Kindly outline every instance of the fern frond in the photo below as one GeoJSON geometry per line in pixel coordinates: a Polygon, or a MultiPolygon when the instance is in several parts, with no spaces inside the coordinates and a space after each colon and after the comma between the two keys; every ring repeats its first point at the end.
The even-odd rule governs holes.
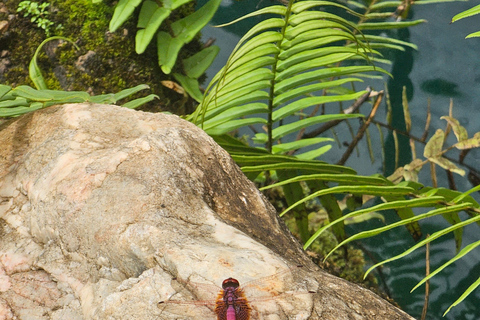
{"type": "MultiPolygon", "coordinates": [[[[387,70],[367,64],[370,55],[381,55],[376,51],[372,50],[361,40],[361,33],[355,25],[347,20],[331,13],[311,10],[318,6],[330,6],[339,7],[352,14],[359,15],[346,7],[329,1],[301,1],[294,4],[292,0],[288,7],[274,6],[262,9],[236,20],[261,14],[268,13],[278,16],[262,21],[256,25],[242,37],[230,56],[226,65],[212,80],[206,91],[203,101],[191,118],[196,123],[204,128],[208,133],[217,135],[227,133],[242,123],[265,125],[269,128],[266,133],[258,133],[253,140],[259,143],[266,144],[271,152],[272,142],[316,124],[333,119],[358,117],[358,115],[317,116],[301,120],[289,125],[279,125],[284,120],[314,105],[355,100],[366,92],[349,92],[335,89],[352,82],[362,82],[361,78],[372,72],[388,74],[387,70]],[[349,66],[339,66],[347,61],[351,61],[349,66]],[[363,65],[358,65],[358,61],[363,61],[363,65]]],[[[297,148],[275,148],[276,152],[280,150],[292,150],[307,146],[298,142],[297,148]]]]}

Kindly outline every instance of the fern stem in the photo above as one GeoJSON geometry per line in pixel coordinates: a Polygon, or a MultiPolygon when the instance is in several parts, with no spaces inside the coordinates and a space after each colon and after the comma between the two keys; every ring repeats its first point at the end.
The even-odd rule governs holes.
{"type": "MultiPolygon", "coordinates": [[[[275,83],[275,76],[277,72],[277,65],[279,58],[280,50],[274,55],[276,63],[272,64],[272,72],[274,76],[271,81],[270,89],[269,94],[268,108],[267,123],[267,137],[268,137],[267,141],[266,148],[269,153],[272,153],[273,139],[273,134],[272,136],[273,128],[273,114],[274,104],[273,106],[275,83]]],[[[281,49],[282,42],[285,37],[286,28],[287,28],[289,20],[291,13],[291,9],[295,0],[289,0],[285,17],[285,22],[282,28],[281,32],[282,36],[282,40],[277,43],[277,46],[281,49]]]]}

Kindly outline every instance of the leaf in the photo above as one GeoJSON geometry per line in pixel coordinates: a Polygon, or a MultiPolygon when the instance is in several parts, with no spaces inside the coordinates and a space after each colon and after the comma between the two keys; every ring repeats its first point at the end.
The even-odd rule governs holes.
{"type": "MultiPolygon", "coordinates": [[[[6,108],[0,109],[0,117],[8,117],[17,116],[37,110],[43,107],[43,104],[39,102],[35,102],[37,103],[28,103],[27,106],[20,106],[13,108],[6,108]]],[[[19,101],[20,105],[21,101],[19,101]]]]}
{"type": "Polygon", "coordinates": [[[209,129],[216,126],[237,118],[248,116],[255,114],[265,113],[269,110],[266,104],[260,103],[251,103],[253,104],[248,104],[237,107],[228,108],[225,112],[223,112],[219,115],[211,119],[204,122],[203,125],[204,130],[208,132],[209,129]]]}
{"type": "MultiPolygon", "coordinates": [[[[429,237],[419,242],[415,245],[400,254],[376,264],[368,269],[365,274],[364,278],[375,268],[386,263],[397,260],[409,254],[427,243],[431,242],[436,239],[447,234],[456,229],[461,228],[476,221],[480,220],[480,215],[475,217],[441,230],[434,233],[429,237]]],[[[384,231],[393,229],[393,228],[406,222],[411,222],[407,220],[417,221],[429,217],[440,214],[445,214],[453,212],[457,212],[468,208],[470,204],[466,203],[468,204],[456,205],[449,207],[432,210],[424,214],[418,215],[410,219],[392,224],[388,226],[364,232],[362,232],[363,235],[358,234],[350,238],[345,242],[350,242],[354,237],[358,239],[372,236],[384,231]],[[369,233],[369,235],[365,234],[369,233]]]]}
{"type": "Polygon", "coordinates": [[[92,103],[107,104],[114,104],[117,102],[115,98],[114,99],[114,94],[103,94],[105,95],[92,96],[88,98],[85,100],[83,101],[88,101],[92,103]]]}
{"type": "Polygon", "coordinates": [[[312,160],[317,158],[321,156],[330,150],[332,147],[331,145],[327,145],[313,150],[301,153],[296,155],[297,158],[305,160],[312,160]]]}
{"type": "Polygon", "coordinates": [[[334,141],[333,139],[329,138],[311,138],[309,139],[302,139],[300,140],[287,143],[277,144],[272,147],[272,152],[275,154],[279,154],[287,152],[293,150],[301,149],[302,148],[316,144],[321,143],[328,141],[334,141]]]}
{"type": "Polygon", "coordinates": [[[220,135],[234,131],[238,129],[239,128],[255,124],[257,124],[261,123],[266,124],[266,120],[262,118],[246,118],[244,119],[240,119],[232,120],[227,123],[220,124],[212,128],[209,128],[207,132],[210,135],[220,135]]]}
{"type": "Polygon", "coordinates": [[[152,39],[155,34],[163,21],[171,14],[171,10],[167,9],[163,7],[159,7],[158,4],[153,1],[147,0],[142,5],[139,15],[137,27],[141,29],[137,31],[135,41],[136,46],[135,47],[137,54],[143,53],[152,39]]]}
{"type": "MultiPolygon", "coordinates": [[[[29,103],[27,99],[20,97],[16,97],[15,99],[11,100],[1,101],[0,104],[0,109],[4,109],[2,108],[8,109],[14,109],[11,107],[24,107],[29,106],[29,103]]],[[[6,110],[0,110],[3,112],[7,112],[6,110]]],[[[8,111],[8,112],[12,112],[10,111],[12,110],[8,111]]]]}
{"type": "Polygon", "coordinates": [[[325,89],[331,88],[342,85],[346,83],[356,82],[360,82],[363,80],[356,78],[343,78],[337,80],[322,82],[314,83],[310,85],[305,86],[301,86],[297,88],[290,90],[280,94],[276,95],[273,100],[273,105],[277,106],[290,100],[306,94],[325,89]]]}
{"type": "Polygon", "coordinates": [[[198,80],[181,74],[175,73],[173,75],[174,77],[180,84],[190,96],[198,102],[200,103],[202,101],[203,95],[200,90],[198,80]]]}
{"type": "Polygon", "coordinates": [[[283,16],[286,14],[287,8],[284,6],[280,5],[277,5],[273,6],[269,6],[258,10],[254,12],[250,13],[230,22],[223,24],[214,26],[217,27],[223,27],[231,25],[248,18],[264,14],[274,14],[283,16]]]}
{"type": "Polygon", "coordinates": [[[452,2],[463,1],[469,1],[467,0],[422,0],[421,2],[414,4],[417,5],[431,4],[442,3],[452,2]]]}
{"type": "Polygon", "coordinates": [[[424,156],[429,159],[436,158],[440,157],[444,140],[445,135],[443,131],[444,130],[438,129],[437,130],[427,143],[424,150],[424,156]]]}
{"type": "Polygon", "coordinates": [[[471,33],[465,37],[467,38],[465,39],[476,37],[480,37],[480,31],[476,31],[478,32],[471,33]]]}
{"type": "Polygon", "coordinates": [[[178,20],[171,24],[171,28],[175,37],[179,39],[182,43],[186,43],[190,42],[197,33],[212,19],[220,4],[222,0],[210,0],[202,7],[186,17],[178,20]]]}
{"type": "Polygon", "coordinates": [[[480,132],[478,132],[474,134],[474,137],[462,141],[457,143],[454,145],[457,149],[464,150],[469,149],[476,148],[480,147],[480,132]]]}
{"type": "Polygon", "coordinates": [[[184,88],[179,84],[173,81],[167,80],[162,80],[164,81],[160,81],[162,85],[180,94],[185,96],[186,94],[186,92],[184,88]]]}
{"type": "Polygon", "coordinates": [[[326,122],[330,121],[347,119],[352,118],[356,118],[363,117],[363,115],[355,114],[332,114],[330,115],[324,115],[302,119],[292,123],[284,125],[274,129],[272,132],[273,140],[279,139],[289,134],[312,125],[326,122]]]}
{"type": "Polygon", "coordinates": [[[458,120],[452,117],[447,116],[443,116],[439,118],[445,120],[450,124],[452,128],[457,139],[457,141],[461,142],[468,139],[468,134],[466,130],[463,126],[461,126],[458,120]]]}
{"type": "MultiPolygon", "coordinates": [[[[358,98],[366,93],[365,91],[361,91],[353,94],[345,95],[339,95],[319,96],[307,97],[293,102],[283,107],[278,109],[272,113],[272,121],[278,121],[284,119],[288,116],[292,115],[297,112],[311,106],[340,101],[345,101],[354,100],[358,98]]],[[[311,117],[300,121],[306,121],[310,122],[313,121],[311,117]]],[[[346,117],[362,117],[362,115],[349,115],[346,117]]],[[[336,113],[335,117],[341,117],[343,114],[337,115],[336,113]]],[[[338,118],[331,120],[336,120],[340,118],[338,118]]],[[[323,115],[326,117],[327,115],[323,115]]]]}
{"type": "Polygon", "coordinates": [[[149,86],[145,84],[143,84],[127,89],[125,89],[119,92],[114,94],[114,97],[116,101],[117,101],[121,100],[138,92],[142,90],[148,89],[150,88],[149,86]]]}
{"type": "Polygon", "coordinates": [[[157,33],[157,46],[158,62],[162,70],[165,74],[169,74],[172,70],[177,58],[179,52],[184,43],[180,39],[176,38],[172,38],[168,33],[161,31],[157,33]]]}
{"type": "Polygon", "coordinates": [[[47,90],[42,90],[42,92],[49,94],[53,97],[53,102],[57,104],[64,103],[78,103],[87,101],[91,101],[93,97],[88,94],[87,92],[81,91],[69,91],[47,90]]]}
{"type": "Polygon", "coordinates": [[[437,164],[438,165],[444,169],[447,170],[454,172],[462,176],[466,175],[465,174],[465,170],[459,168],[452,162],[445,158],[441,157],[436,157],[438,158],[429,158],[430,161],[437,164]]]}
{"type": "MultiPolygon", "coordinates": [[[[373,177],[361,176],[353,174],[336,172],[335,174],[328,174],[324,173],[320,174],[312,174],[296,176],[290,180],[284,180],[277,183],[273,184],[260,188],[260,190],[266,190],[272,188],[278,187],[291,182],[306,181],[324,181],[340,183],[354,185],[365,185],[365,184],[381,186],[384,185],[392,185],[386,180],[381,178],[373,177]]],[[[242,167],[242,171],[249,170],[245,167],[242,167]]],[[[275,167],[276,170],[280,170],[282,167],[275,167]]],[[[258,167],[257,171],[262,171],[258,167]]]]}
{"type": "Polygon", "coordinates": [[[189,2],[194,1],[192,0],[163,0],[162,2],[164,7],[168,9],[173,10],[189,2]]]}
{"type": "Polygon", "coordinates": [[[122,107],[125,107],[130,109],[134,109],[142,105],[155,99],[159,99],[160,98],[156,95],[152,94],[148,95],[148,96],[136,99],[123,104],[122,107]]]}
{"type": "Polygon", "coordinates": [[[120,0],[116,6],[114,13],[109,25],[109,31],[113,33],[130,17],[135,9],[143,0],[120,0]]]}
{"type": "Polygon", "coordinates": [[[479,14],[480,12],[480,5],[478,5],[474,7],[464,11],[456,15],[452,18],[451,23],[455,22],[462,19],[475,15],[479,14]]]}
{"type": "MultiPolygon", "coordinates": [[[[341,52],[344,51],[353,51],[346,48],[344,48],[333,51],[334,49],[330,48],[326,48],[323,52],[334,54],[327,54],[323,56],[317,52],[323,50],[317,50],[312,55],[319,55],[319,57],[314,59],[308,56],[304,57],[305,62],[299,63],[295,63],[289,68],[283,71],[279,68],[278,72],[277,81],[280,81],[291,77],[291,76],[300,74],[306,71],[321,67],[325,67],[331,65],[344,61],[348,61],[358,55],[353,52],[341,52]]],[[[303,53],[304,56],[308,53],[303,53]]],[[[283,67],[281,64],[279,67],[283,67]]]]}
{"type": "Polygon", "coordinates": [[[275,87],[275,93],[279,94],[292,89],[296,88],[301,85],[308,83],[312,81],[317,81],[328,78],[333,77],[339,77],[343,75],[348,75],[365,72],[374,71],[385,72],[383,73],[389,74],[388,72],[380,68],[371,66],[349,66],[345,67],[324,68],[307,72],[294,76],[290,78],[286,81],[278,76],[274,79],[277,81],[281,81],[283,82],[278,83],[275,87]]]}
{"type": "Polygon", "coordinates": [[[185,72],[188,77],[196,79],[201,76],[212,63],[215,58],[220,50],[219,46],[211,46],[204,49],[192,56],[188,58],[183,60],[183,65],[185,72]]]}
{"type": "Polygon", "coordinates": [[[54,100],[54,97],[50,94],[44,91],[40,90],[36,90],[28,86],[24,85],[20,86],[19,86],[12,90],[12,95],[24,98],[29,100],[45,102],[46,101],[50,101],[54,100]]]}
{"type": "Polygon", "coordinates": [[[0,84],[0,99],[5,99],[5,95],[8,93],[12,90],[12,87],[11,87],[7,85],[0,84]]]}
{"type": "Polygon", "coordinates": [[[332,187],[326,190],[315,192],[301,199],[294,204],[287,208],[282,214],[282,215],[288,212],[296,206],[314,198],[326,194],[346,194],[350,193],[355,194],[382,196],[390,195],[393,196],[405,195],[413,191],[413,189],[409,188],[394,186],[384,186],[380,187],[374,186],[335,186],[337,187],[332,187]]]}
{"type": "MultiPolygon", "coordinates": [[[[321,161],[307,161],[293,157],[267,154],[260,157],[254,157],[251,155],[236,155],[232,156],[236,162],[240,164],[243,172],[259,172],[267,170],[281,170],[286,169],[290,170],[293,169],[306,170],[314,172],[320,172],[324,174],[341,175],[347,174],[346,175],[356,173],[353,169],[337,165],[328,164],[321,161]]],[[[280,185],[283,181],[276,184],[263,187],[259,190],[265,190],[276,185],[280,185]]]]}
{"type": "MultiPolygon", "coordinates": [[[[322,29],[311,35],[312,39],[303,39],[299,44],[297,39],[291,42],[282,43],[282,48],[284,51],[278,56],[282,61],[278,64],[279,71],[286,69],[286,67],[291,66],[297,63],[306,61],[333,53],[346,52],[350,52],[355,54],[359,54],[363,53],[356,48],[341,46],[327,46],[339,41],[355,41],[355,37],[346,32],[339,30],[322,29]]],[[[304,38],[312,32],[306,32],[306,34],[302,34],[302,38],[304,38]]]]}
{"type": "Polygon", "coordinates": [[[438,196],[435,196],[427,198],[421,198],[405,200],[393,201],[392,202],[382,203],[372,207],[352,212],[343,216],[339,219],[317,230],[313,236],[306,242],[303,248],[306,249],[328,228],[332,227],[332,224],[338,223],[348,218],[363,214],[368,212],[397,209],[400,208],[408,208],[425,207],[434,205],[441,202],[445,198],[438,196]]]}
{"type": "Polygon", "coordinates": [[[361,215],[349,218],[344,221],[346,225],[356,224],[364,222],[373,219],[378,219],[385,223],[385,218],[381,213],[375,212],[369,212],[361,215]]]}
{"type": "Polygon", "coordinates": [[[53,36],[55,37],[50,37],[44,40],[37,48],[29,64],[29,76],[32,81],[37,89],[41,90],[43,89],[47,89],[47,86],[42,74],[41,70],[37,63],[37,58],[39,54],[42,47],[48,42],[54,40],[64,40],[72,43],[77,50],[79,49],[77,45],[71,40],[67,38],[59,36],[53,36]]]}
{"type": "Polygon", "coordinates": [[[286,50],[291,47],[299,43],[310,40],[318,38],[314,35],[315,33],[321,35],[320,31],[321,32],[330,30],[332,34],[338,36],[342,35],[346,38],[350,38],[355,40],[355,35],[348,27],[343,24],[334,21],[326,20],[313,20],[307,21],[296,26],[288,26],[285,33],[285,38],[292,41],[288,42],[282,42],[282,47],[286,50]]]}
{"type": "MultiPolygon", "coordinates": [[[[405,225],[408,231],[414,240],[416,241],[421,238],[422,234],[420,226],[418,222],[414,221],[405,225]]],[[[412,209],[408,207],[399,207],[395,209],[395,210],[398,216],[403,220],[407,220],[413,218],[415,215],[412,209]]],[[[383,198],[388,202],[401,201],[404,199],[403,197],[386,195],[383,198]]]]}
{"type": "Polygon", "coordinates": [[[411,129],[411,120],[408,103],[407,92],[406,86],[403,86],[402,95],[402,103],[404,116],[405,120],[406,130],[407,133],[410,133],[411,129]]]}
{"type": "Polygon", "coordinates": [[[475,282],[471,284],[455,302],[451,305],[449,307],[445,312],[443,315],[444,317],[450,310],[450,309],[454,307],[460,303],[469,295],[479,286],[480,286],[480,276],[475,282]]]}
{"type": "Polygon", "coordinates": [[[451,200],[454,203],[458,203],[462,201],[468,197],[470,197],[470,199],[466,201],[472,202],[470,203],[474,204],[476,203],[469,195],[472,193],[480,190],[480,185],[478,185],[474,187],[463,193],[462,193],[451,200]]]}
{"type": "Polygon", "coordinates": [[[420,159],[414,159],[411,163],[404,166],[403,171],[403,176],[406,181],[413,181],[418,182],[418,173],[423,166],[424,162],[420,159]]]}
{"type": "Polygon", "coordinates": [[[480,245],[480,241],[475,242],[468,245],[459,252],[457,253],[455,257],[449,260],[441,266],[424,278],[416,285],[412,288],[410,292],[412,292],[424,283],[439,273],[444,269],[470,252],[478,246],[480,245]]]}
{"type": "Polygon", "coordinates": [[[393,22],[389,22],[367,23],[363,23],[358,26],[359,29],[363,31],[366,30],[379,30],[394,29],[405,28],[417,25],[426,22],[426,20],[422,19],[413,21],[393,22]]]}

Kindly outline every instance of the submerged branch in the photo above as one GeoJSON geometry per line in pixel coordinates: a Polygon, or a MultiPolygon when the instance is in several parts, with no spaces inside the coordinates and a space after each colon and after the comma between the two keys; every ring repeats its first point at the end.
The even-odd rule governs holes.
{"type": "MultiPolygon", "coordinates": [[[[312,138],[317,136],[330,129],[334,127],[343,121],[345,121],[345,119],[341,119],[343,120],[339,120],[331,121],[312,131],[308,133],[303,134],[301,138],[303,139],[312,138]]],[[[348,108],[344,110],[345,115],[346,114],[352,114],[356,112],[360,107],[362,104],[366,102],[371,95],[372,94],[372,90],[369,86],[366,93],[362,96],[352,105],[348,108]]]]}
{"type": "Polygon", "coordinates": [[[368,118],[364,124],[359,130],[356,136],[352,142],[348,147],[346,151],[342,157],[337,163],[339,165],[343,165],[347,160],[353,150],[357,144],[362,138],[366,130],[372,121],[381,102],[383,98],[384,92],[380,91],[375,102],[371,112],[368,118]]]}

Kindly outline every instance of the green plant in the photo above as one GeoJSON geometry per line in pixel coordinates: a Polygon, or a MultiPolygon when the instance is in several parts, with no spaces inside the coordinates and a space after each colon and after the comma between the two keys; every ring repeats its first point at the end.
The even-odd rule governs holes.
{"type": "MultiPolygon", "coordinates": [[[[30,21],[35,24],[40,28],[44,30],[47,37],[50,37],[52,31],[52,27],[55,23],[49,19],[50,12],[48,11],[49,3],[44,3],[40,4],[36,2],[32,1],[23,1],[18,4],[17,12],[21,12],[24,11],[24,17],[31,17],[30,21]]],[[[60,24],[55,27],[57,29],[61,29],[62,27],[60,24]]]]}
{"type": "MultiPolygon", "coordinates": [[[[201,8],[193,13],[170,24],[170,32],[162,31],[160,27],[166,18],[170,16],[175,9],[192,1],[193,0],[175,0],[158,2],[149,0],[120,0],[115,9],[109,28],[111,32],[115,32],[133,13],[136,8],[142,3],[138,18],[135,49],[138,54],[143,53],[155,36],[157,42],[158,56],[158,62],[163,72],[169,75],[172,71],[181,48],[195,37],[198,33],[211,19],[220,5],[221,0],[210,0],[201,8]]],[[[178,81],[189,95],[200,102],[203,94],[199,90],[198,77],[203,74],[220,50],[217,46],[211,46],[190,57],[183,59],[184,74],[176,72],[173,73],[174,78],[178,81]]]]}
{"type": "MultiPolygon", "coordinates": [[[[105,104],[114,104],[133,95],[142,90],[150,89],[147,85],[140,85],[132,88],[126,89],[114,94],[107,94],[92,96],[86,92],[82,91],[69,91],[51,90],[45,89],[37,90],[26,85],[23,85],[13,88],[9,86],[0,84],[0,118],[5,117],[14,117],[53,105],[71,103],[78,103],[87,102],[105,104]]],[[[154,99],[156,95],[149,95],[144,97],[125,102],[121,106],[133,109],[138,107],[154,99]]]]}
{"type": "MultiPolygon", "coordinates": [[[[362,118],[357,112],[361,105],[372,102],[372,110],[360,128],[348,151],[364,136],[383,97],[383,92],[376,92],[368,88],[358,91],[354,88],[372,76],[372,72],[389,73],[377,66],[391,63],[379,53],[388,50],[404,50],[406,46],[416,48],[414,44],[394,39],[395,29],[417,25],[425,20],[405,21],[410,3],[397,1],[348,2],[350,8],[328,1],[289,1],[287,6],[273,6],[262,9],[236,20],[263,14],[275,15],[256,25],[240,40],[223,69],[213,78],[206,91],[202,103],[188,119],[200,126],[228,151],[246,174],[253,180],[263,172],[264,189],[282,187],[289,207],[282,214],[289,212],[295,217],[297,228],[306,248],[326,229],[331,228],[340,243],[338,247],[352,240],[375,235],[398,226],[406,226],[416,241],[422,237],[419,220],[441,214],[452,226],[435,234],[428,240],[422,240],[412,250],[450,232],[454,232],[457,248],[461,247],[463,226],[479,221],[480,206],[469,194],[479,189],[479,186],[463,193],[446,189],[427,187],[415,181],[419,169],[428,162],[461,173],[460,169],[444,157],[443,141],[438,131],[425,146],[425,160],[416,160],[396,172],[394,181],[378,175],[368,177],[360,176],[351,168],[314,160],[329,150],[331,146],[313,147],[330,140],[316,137],[321,131],[311,127],[323,123],[322,127],[333,128],[348,118],[362,118]],[[393,208],[400,220],[380,230],[370,230],[346,239],[343,223],[345,219],[393,208]],[[328,213],[327,225],[317,230],[311,236],[305,203],[317,199],[328,213]],[[252,142],[260,146],[253,147],[229,135],[233,130],[252,128],[254,132],[252,142]],[[346,195],[351,198],[348,208],[352,213],[344,214],[337,197],[346,195]],[[334,8],[350,15],[349,19],[321,10],[314,10],[319,7],[334,8]],[[380,199],[385,203],[360,210],[372,198],[380,199]],[[466,211],[472,218],[462,221],[459,217],[459,211],[466,211]],[[342,109],[342,103],[355,100],[350,108],[342,109]],[[310,194],[306,195],[300,183],[308,187],[310,194]],[[397,18],[395,22],[384,21],[393,15],[397,18]],[[340,104],[339,108],[331,111],[333,103],[340,104]],[[418,214],[422,208],[428,212],[418,214]]],[[[479,134],[469,139],[454,118],[450,116],[445,118],[453,128],[458,140],[455,149],[479,147],[479,134]]],[[[458,303],[479,284],[479,279],[452,306],[458,303]]],[[[461,251],[462,256],[472,250],[470,246],[461,251]]]]}
{"type": "MultiPolygon", "coordinates": [[[[48,41],[57,40],[62,40],[70,42],[76,47],[76,46],[69,38],[59,37],[51,37],[43,41],[39,46],[29,64],[29,75],[37,90],[26,85],[22,85],[15,88],[7,85],[0,84],[0,117],[14,117],[56,104],[89,102],[94,103],[99,103],[114,104],[133,95],[142,90],[149,89],[147,85],[139,85],[135,87],[123,90],[114,94],[107,94],[92,96],[86,92],[80,91],[70,91],[48,90],[40,68],[37,63],[37,57],[41,49],[48,41]]],[[[125,102],[122,106],[129,108],[136,108],[158,97],[154,93],[144,97],[125,102]]]]}

